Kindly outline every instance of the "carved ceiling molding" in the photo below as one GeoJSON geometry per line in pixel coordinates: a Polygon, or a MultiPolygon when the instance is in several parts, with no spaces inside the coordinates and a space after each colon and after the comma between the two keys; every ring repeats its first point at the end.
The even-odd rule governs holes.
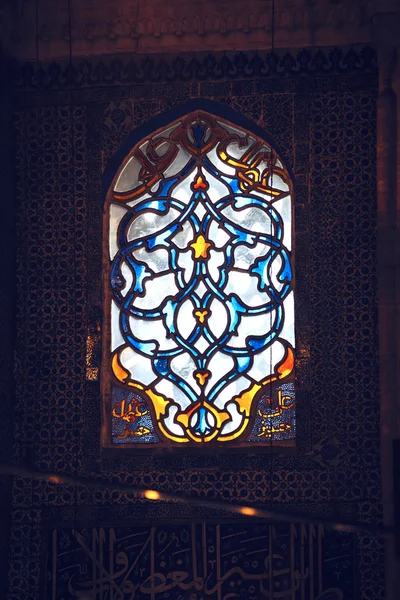
{"type": "MultiPolygon", "coordinates": [[[[271,46],[272,11],[270,0],[102,0],[72,0],[72,48],[74,56],[126,53],[178,52],[197,51],[266,49],[271,46]]],[[[347,43],[369,43],[372,38],[372,18],[376,11],[376,2],[368,0],[275,0],[275,15],[276,47],[293,47],[323,45],[343,45],[347,43]]],[[[39,51],[39,59],[43,61],[66,57],[69,53],[69,26],[68,1],[38,0],[38,32],[36,26],[36,3],[31,0],[4,0],[0,1],[0,31],[4,46],[10,55],[23,60],[35,60],[39,51]]]]}
{"type": "Polygon", "coordinates": [[[248,80],[258,78],[260,81],[267,78],[269,89],[278,91],[288,87],[287,78],[291,79],[293,88],[310,90],[325,89],[330,85],[337,86],[336,74],[344,81],[344,75],[349,75],[346,84],[347,88],[351,88],[352,84],[358,85],[357,77],[377,75],[377,52],[372,46],[353,46],[345,48],[304,49],[290,52],[282,51],[261,53],[249,52],[188,55],[184,54],[167,56],[155,55],[144,57],[136,56],[76,58],[70,66],[67,60],[43,64],[30,62],[22,63],[16,60],[13,65],[12,80],[14,88],[21,91],[62,91],[65,99],[69,98],[69,92],[74,90],[78,91],[87,88],[96,88],[97,100],[99,99],[98,87],[139,85],[140,89],[153,84],[169,84],[179,82],[186,84],[193,82],[248,80]]]}

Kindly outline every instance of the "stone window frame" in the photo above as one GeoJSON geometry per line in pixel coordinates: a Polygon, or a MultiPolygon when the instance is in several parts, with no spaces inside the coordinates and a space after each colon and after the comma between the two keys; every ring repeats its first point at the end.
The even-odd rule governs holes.
{"type": "MultiPolygon", "coordinates": [[[[89,167],[90,196],[89,200],[88,322],[88,336],[97,340],[97,351],[93,353],[92,366],[97,370],[97,379],[91,380],[87,377],[86,386],[87,390],[86,433],[90,436],[86,443],[87,453],[87,462],[92,468],[104,461],[115,466],[133,456],[137,458],[135,469],[144,464],[152,464],[164,454],[163,462],[174,464],[177,454],[186,456],[190,464],[201,464],[201,457],[208,457],[204,464],[210,461],[214,463],[230,463],[229,455],[235,457],[242,455],[243,460],[253,455],[265,461],[267,455],[288,454],[293,456],[311,447],[311,423],[309,407],[309,356],[304,341],[308,336],[308,312],[301,307],[305,302],[298,302],[297,298],[303,298],[307,291],[308,271],[308,261],[297,260],[297,242],[300,237],[300,244],[304,247],[302,232],[296,226],[296,211],[297,187],[300,181],[300,196],[304,199],[304,175],[297,179],[294,164],[268,132],[243,114],[222,102],[197,97],[178,104],[168,110],[155,114],[153,118],[135,128],[123,141],[107,163],[103,173],[101,189],[95,175],[101,168],[99,154],[89,167]],[[95,197],[96,192],[100,195],[103,206],[112,181],[124,160],[135,144],[148,135],[187,114],[197,110],[205,111],[230,121],[264,139],[275,147],[282,157],[290,175],[292,184],[293,222],[292,248],[296,254],[294,261],[296,350],[295,354],[296,392],[296,439],[292,441],[257,446],[243,443],[234,446],[205,448],[172,446],[146,447],[113,447],[105,437],[99,417],[90,412],[90,407],[97,410],[100,402],[102,422],[106,417],[100,389],[101,374],[101,350],[102,336],[100,332],[103,315],[103,298],[99,283],[101,279],[103,250],[102,222],[98,215],[99,199],[95,197]],[[97,302],[89,301],[95,297],[97,302]]],[[[100,104],[91,114],[91,128],[89,125],[89,136],[96,138],[91,141],[101,154],[102,140],[102,108],[100,104]]],[[[293,155],[295,154],[296,130],[293,123],[292,130],[293,155]]],[[[307,107],[302,102],[301,107],[303,122],[306,118],[307,107]]],[[[308,148],[302,139],[303,155],[308,155],[308,148]]],[[[305,130],[297,128],[300,133],[305,130]]]]}
{"type": "MultiPolygon", "coordinates": [[[[112,188],[120,174],[129,161],[135,147],[150,136],[161,132],[167,127],[176,122],[177,118],[171,118],[172,114],[179,113],[178,120],[190,114],[203,113],[223,120],[229,124],[235,125],[265,141],[282,160],[282,154],[275,141],[267,131],[248,119],[244,118],[239,112],[231,109],[225,105],[207,102],[209,110],[200,109],[186,110],[178,106],[172,111],[166,111],[154,117],[142,126],[134,130],[124,141],[112,158],[112,165],[106,169],[103,191],[105,205],[103,227],[103,274],[104,272],[102,299],[103,308],[102,325],[102,364],[106,365],[110,355],[104,345],[110,343],[111,333],[111,326],[108,314],[110,301],[112,296],[108,287],[109,267],[108,234],[109,204],[112,199],[112,188]],[[144,129],[151,132],[140,137],[144,129]],[[247,122],[244,125],[238,121],[247,122]]],[[[107,366],[100,380],[102,412],[102,443],[104,448],[141,450],[146,449],[150,451],[162,446],[170,451],[182,445],[163,439],[158,443],[147,444],[131,443],[117,444],[112,442],[112,429],[110,419],[111,406],[110,389],[112,376],[107,366]]],[[[227,443],[212,442],[201,446],[193,444],[185,445],[186,450],[197,448],[202,451],[209,447],[219,451],[237,449],[258,450],[258,445],[267,448],[295,448],[297,439],[268,441],[258,443],[240,439],[227,443]]],[[[295,258],[294,235],[295,228],[294,219],[294,174],[290,166],[284,160],[284,167],[287,172],[292,215],[291,228],[291,248],[292,266],[294,272],[295,258]]],[[[297,292],[293,285],[294,298],[297,292]]],[[[198,101],[194,100],[192,104],[197,105],[198,101]]],[[[296,320],[295,322],[295,337],[296,335],[296,320]]],[[[88,367],[89,371],[94,368],[88,367]]],[[[296,355],[296,344],[294,350],[296,355]]]]}

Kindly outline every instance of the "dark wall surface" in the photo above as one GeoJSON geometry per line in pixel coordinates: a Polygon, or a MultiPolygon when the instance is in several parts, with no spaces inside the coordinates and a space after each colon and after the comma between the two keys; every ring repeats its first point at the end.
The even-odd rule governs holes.
{"type": "MultiPolygon", "coordinates": [[[[44,470],[97,476],[154,489],[375,523],[380,521],[378,350],[376,328],[376,119],[377,75],[373,50],[366,48],[263,56],[245,55],[134,62],[77,63],[68,71],[58,64],[45,67],[19,66],[14,72],[15,102],[18,280],[14,460],[44,470]],[[101,336],[96,338],[97,349],[86,367],[87,340],[101,325],[103,173],[120,146],[137,126],[184,102],[198,97],[226,104],[265,129],[294,173],[297,353],[297,447],[283,452],[193,453],[136,453],[122,449],[102,452],[100,441],[101,410],[100,381],[92,376],[99,364],[101,336]]],[[[14,479],[9,581],[9,598],[68,599],[79,591],[91,598],[165,598],[215,599],[268,597],[384,600],[382,544],[373,535],[324,532],[322,528],[235,520],[229,512],[197,508],[188,505],[144,502],[121,492],[14,479]],[[178,583],[170,573],[185,572],[178,583]]]]}
{"type": "MultiPolygon", "coordinates": [[[[15,240],[16,236],[15,225],[15,213],[13,165],[14,150],[12,90],[10,83],[10,77],[9,66],[5,58],[0,44],[0,129],[1,133],[0,150],[0,184],[2,203],[2,211],[0,221],[0,346],[0,408],[2,416],[0,423],[0,455],[3,461],[11,460],[13,449],[13,421],[15,401],[14,393],[13,364],[15,329],[15,321],[14,314],[16,287],[15,260],[15,240]]],[[[12,482],[11,478],[0,477],[0,564],[7,564],[10,523],[9,519],[12,489],[12,482]]],[[[0,597],[5,597],[7,584],[6,569],[4,575],[0,577],[0,597]]]]}

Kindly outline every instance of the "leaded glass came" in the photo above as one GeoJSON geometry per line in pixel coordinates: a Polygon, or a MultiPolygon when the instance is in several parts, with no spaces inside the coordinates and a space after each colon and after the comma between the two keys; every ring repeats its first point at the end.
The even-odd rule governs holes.
{"type": "Polygon", "coordinates": [[[105,315],[110,335],[104,353],[105,379],[104,392],[107,397],[111,422],[111,440],[113,444],[192,444],[216,442],[223,444],[265,444],[293,439],[295,435],[294,380],[294,306],[291,256],[292,246],[292,207],[290,178],[277,153],[263,139],[207,113],[197,111],[141,141],[133,150],[118,173],[108,197],[107,211],[108,245],[105,315]]]}

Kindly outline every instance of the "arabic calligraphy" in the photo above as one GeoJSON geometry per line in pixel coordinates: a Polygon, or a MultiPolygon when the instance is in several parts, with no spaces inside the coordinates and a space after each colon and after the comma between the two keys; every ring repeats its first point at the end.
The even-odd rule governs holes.
{"type": "Polygon", "coordinates": [[[332,575],[326,565],[352,573],[351,547],[352,542],[350,534],[325,532],[321,526],[245,523],[229,523],[217,524],[203,522],[187,524],[125,527],[102,527],[90,529],[53,529],[48,569],[47,600],[63,600],[68,597],[84,600],[159,600],[163,599],[190,600],[228,600],[232,598],[245,598],[251,600],[263,598],[290,600],[344,600],[343,592],[332,579],[332,575]],[[336,536],[336,542],[326,547],[325,538],[327,534],[336,536]]]}

